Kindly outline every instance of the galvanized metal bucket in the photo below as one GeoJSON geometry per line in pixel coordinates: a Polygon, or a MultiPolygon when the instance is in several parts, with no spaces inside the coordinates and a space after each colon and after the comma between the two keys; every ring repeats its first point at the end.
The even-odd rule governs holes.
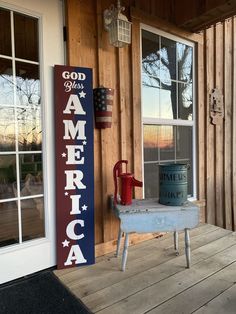
{"type": "Polygon", "coordinates": [[[176,206],[183,205],[187,200],[187,176],[188,164],[166,164],[159,166],[159,184],[160,182],[159,191],[159,202],[165,205],[176,206]]]}

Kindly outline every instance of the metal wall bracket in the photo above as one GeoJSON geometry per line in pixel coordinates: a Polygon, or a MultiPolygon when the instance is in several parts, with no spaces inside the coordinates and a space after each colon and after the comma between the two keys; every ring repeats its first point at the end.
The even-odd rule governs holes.
{"type": "Polygon", "coordinates": [[[214,88],[210,94],[210,111],[211,123],[215,125],[218,124],[219,124],[223,121],[224,115],[224,109],[223,96],[219,89],[215,88],[214,88]]]}

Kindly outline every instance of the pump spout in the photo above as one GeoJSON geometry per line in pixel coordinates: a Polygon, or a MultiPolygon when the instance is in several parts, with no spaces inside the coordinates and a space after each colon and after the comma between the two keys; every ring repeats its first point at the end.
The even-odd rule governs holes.
{"type": "Polygon", "coordinates": [[[143,186],[143,182],[138,180],[133,177],[132,180],[132,185],[138,187],[142,187],[143,186]]]}

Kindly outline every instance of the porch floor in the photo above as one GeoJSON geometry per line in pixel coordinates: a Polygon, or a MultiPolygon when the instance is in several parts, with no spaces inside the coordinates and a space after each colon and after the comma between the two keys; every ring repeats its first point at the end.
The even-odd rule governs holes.
{"type": "Polygon", "coordinates": [[[113,314],[158,313],[165,314],[194,313],[221,314],[236,313],[236,233],[211,225],[204,224],[190,231],[191,251],[191,268],[187,270],[184,249],[184,233],[179,233],[179,249],[180,255],[176,257],[173,247],[173,234],[167,234],[160,238],[157,238],[129,247],[127,265],[125,273],[120,271],[121,257],[117,258],[112,254],[97,258],[95,265],[85,267],[54,271],[60,280],[94,313],[105,314],[113,314]]]}

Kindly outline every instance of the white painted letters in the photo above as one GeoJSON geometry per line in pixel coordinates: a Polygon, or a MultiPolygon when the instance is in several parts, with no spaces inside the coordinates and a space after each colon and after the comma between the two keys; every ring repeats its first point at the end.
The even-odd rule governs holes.
{"type": "Polygon", "coordinates": [[[86,263],[87,261],[84,257],[79,246],[80,245],[72,245],[66,261],[64,264],[65,266],[69,266],[72,265],[72,261],[75,261],[75,264],[86,263]]]}
{"type": "Polygon", "coordinates": [[[80,189],[86,189],[86,187],[82,182],[83,176],[83,172],[80,170],[67,170],[65,171],[66,177],[66,185],[65,190],[73,190],[77,188],[80,189]]]}
{"type": "Polygon", "coordinates": [[[81,195],[71,195],[70,197],[72,201],[72,210],[70,211],[70,215],[82,214],[81,213],[81,212],[79,208],[79,200],[81,197],[81,195]]]}
{"type": "Polygon", "coordinates": [[[77,121],[76,125],[75,127],[72,120],[63,120],[64,126],[65,126],[65,130],[63,139],[67,140],[71,139],[75,139],[75,138],[79,140],[84,140],[86,139],[85,132],[85,127],[86,121],[80,120],[77,121]],[[76,136],[77,132],[78,133],[77,138],[76,136]]]}
{"type": "Polygon", "coordinates": [[[75,240],[79,240],[83,238],[84,238],[84,234],[83,233],[78,235],[76,234],[75,233],[75,228],[76,224],[80,224],[82,228],[83,226],[84,228],[84,220],[77,219],[72,221],[67,225],[66,232],[67,235],[70,239],[75,240]]]}
{"type": "Polygon", "coordinates": [[[82,145],[66,145],[67,153],[67,159],[66,164],[84,164],[84,157],[81,158],[81,152],[84,152],[84,146],[82,145]]]}
{"type": "Polygon", "coordinates": [[[72,114],[71,110],[75,111],[74,112],[74,114],[79,114],[84,115],[87,113],[84,111],[79,98],[78,95],[72,94],[69,97],[65,110],[62,112],[65,114],[72,114]]]}

